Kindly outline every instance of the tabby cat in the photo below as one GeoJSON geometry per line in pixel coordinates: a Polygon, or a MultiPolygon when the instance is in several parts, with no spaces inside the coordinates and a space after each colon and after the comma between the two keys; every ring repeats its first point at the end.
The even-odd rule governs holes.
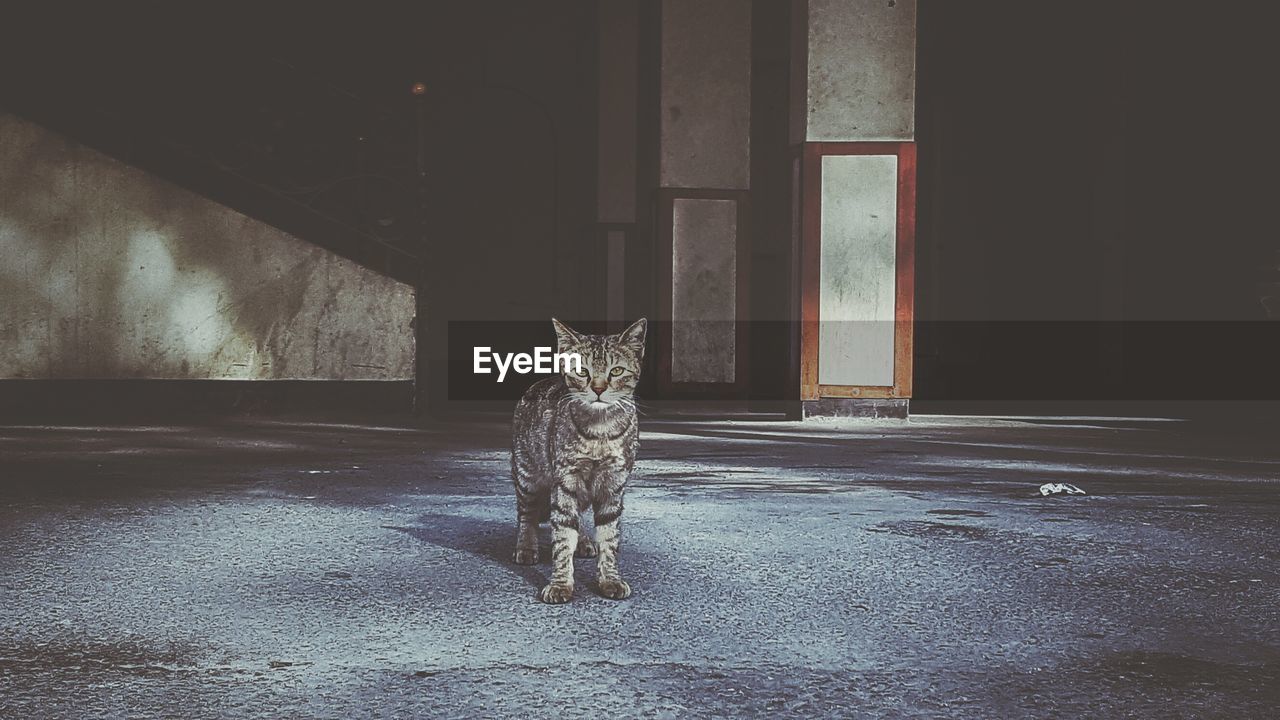
{"type": "Polygon", "coordinates": [[[618,335],[583,335],[553,318],[559,353],[577,353],[581,359],[580,368],[569,362],[561,373],[539,381],[525,392],[514,415],[512,470],[517,502],[517,539],[513,559],[517,564],[530,565],[538,561],[537,527],[541,521],[549,518],[552,530],[552,578],[538,596],[545,603],[565,603],[571,599],[574,587],[573,557],[597,557],[598,590],[606,598],[623,599],[631,595],[631,588],[621,577],[617,560],[624,491],[633,468],[638,447],[638,427],[634,392],[640,375],[647,323],[643,317],[618,335]],[[587,509],[592,508],[595,528],[594,542],[582,522],[587,509]]]}

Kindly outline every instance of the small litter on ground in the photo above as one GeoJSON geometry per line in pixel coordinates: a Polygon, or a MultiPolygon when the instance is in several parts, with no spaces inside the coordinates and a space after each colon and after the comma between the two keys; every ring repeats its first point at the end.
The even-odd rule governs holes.
{"type": "Polygon", "coordinates": [[[1066,483],[1045,483],[1040,486],[1039,491],[1042,496],[1061,495],[1086,495],[1085,491],[1074,485],[1066,483]]]}

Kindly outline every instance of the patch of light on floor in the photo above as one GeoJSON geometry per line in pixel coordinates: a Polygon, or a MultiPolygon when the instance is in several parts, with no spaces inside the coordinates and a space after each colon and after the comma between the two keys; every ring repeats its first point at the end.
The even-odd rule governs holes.
{"type": "Polygon", "coordinates": [[[1164,479],[1208,480],[1212,481],[1223,480],[1245,482],[1278,482],[1274,477],[1254,477],[1230,476],[1224,473],[1183,471],[1165,467],[1126,467],[1103,463],[1089,464],[1050,463],[1031,460],[1001,460],[989,458],[967,458],[947,457],[935,461],[920,459],[913,463],[918,466],[946,467],[952,469],[963,467],[975,468],[975,472],[986,471],[1014,471],[1028,473],[1036,477],[1043,475],[1090,475],[1100,479],[1119,477],[1147,476],[1164,479]]]}
{"type": "MultiPolygon", "coordinates": [[[[684,440],[705,441],[709,438],[704,435],[693,433],[685,433],[650,431],[641,431],[641,437],[642,441],[649,440],[684,440]]],[[[718,442],[734,443],[756,443],[760,442],[759,438],[740,438],[729,436],[722,437],[717,435],[714,440],[718,442]]]]}
{"type": "Polygon", "coordinates": [[[1078,450],[1072,447],[1050,446],[1043,444],[1026,444],[960,441],[949,439],[935,439],[921,438],[914,441],[924,444],[982,448],[987,449],[1028,451],[1038,453],[1042,452],[1073,453],[1083,452],[1092,457],[1105,457],[1128,458],[1148,460],[1183,460],[1224,462],[1234,464],[1260,464],[1265,465],[1280,464],[1280,460],[1256,459],[1208,458],[1206,456],[1168,453],[1145,453],[1116,450],[1078,450]]]}
{"type": "Polygon", "coordinates": [[[81,433],[86,432],[141,433],[164,432],[182,433],[195,432],[197,428],[190,426],[127,426],[105,425],[92,426],[76,425],[0,425],[0,430],[55,432],[70,432],[81,433]]]}
{"type": "Polygon", "coordinates": [[[256,425],[280,427],[303,430],[310,429],[329,429],[405,433],[414,433],[419,434],[424,433],[441,432],[441,428],[424,428],[400,426],[386,426],[351,423],[320,422],[308,421],[270,421],[257,421],[256,425]]]}
{"type": "Polygon", "coordinates": [[[982,415],[964,415],[928,414],[924,415],[912,416],[924,419],[952,419],[981,421],[994,419],[1029,422],[1042,421],[1069,422],[1154,422],[1173,423],[1186,422],[1185,418],[1159,417],[1101,416],[1087,415],[1012,415],[996,414],[988,416],[982,415]]]}

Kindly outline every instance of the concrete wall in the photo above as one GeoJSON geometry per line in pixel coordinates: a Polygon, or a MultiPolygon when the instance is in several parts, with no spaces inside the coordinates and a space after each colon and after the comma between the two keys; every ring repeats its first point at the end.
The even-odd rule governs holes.
{"type": "Polygon", "coordinates": [[[662,187],[748,189],[750,180],[751,37],[751,3],[743,0],[664,0],[661,10],[661,114],[660,183],[662,187]]]}
{"type": "Polygon", "coordinates": [[[822,179],[820,280],[819,383],[832,385],[893,386],[896,262],[897,156],[851,156],[826,156],[822,161],[822,179]]]}
{"type": "Polygon", "coordinates": [[[674,382],[734,382],[737,350],[735,333],[737,280],[737,202],[730,200],[704,199],[676,199],[673,204],[672,315],[677,320],[672,329],[672,352],[671,375],[674,382]]]}
{"type": "Polygon", "coordinates": [[[414,347],[410,323],[415,313],[412,288],[371,272],[284,233],[10,115],[0,113],[0,378],[100,378],[393,380],[413,377],[414,347]]]}
{"type": "Polygon", "coordinates": [[[796,36],[808,46],[795,48],[793,59],[802,66],[793,74],[793,141],[838,141],[913,140],[915,132],[916,0],[796,0],[795,27],[808,30],[796,36]]]}
{"type": "MultiPolygon", "coordinates": [[[[752,34],[752,3],[744,0],[664,0],[661,6],[659,185],[673,189],[749,190],[751,182],[752,34]]],[[[672,274],[672,336],[671,381],[681,383],[734,383],[737,362],[748,350],[736,346],[735,321],[746,321],[736,314],[737,281],[739,224],[737,200],[676,198],[672,204],[672,264],[657,271],[672,274]]]]}

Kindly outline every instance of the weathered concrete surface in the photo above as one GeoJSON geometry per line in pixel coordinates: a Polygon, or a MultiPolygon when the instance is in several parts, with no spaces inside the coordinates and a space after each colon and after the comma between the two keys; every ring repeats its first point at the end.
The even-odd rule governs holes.
{"type": "Polygon", "coordinates": [[[897,158],[893,156],[852,155],[822,157],[820,285],[818,381],[823,384],[838,385],[887,386],[894,385],[897,213],[897,158]]]}
{"type": "Polygon", "coordinates": [[[910,414],[910,400],[895,398],[853,398],[821,397],[817,399],[802,401],[801,411],[804,418],[845,418],[868,419],[907,419],[910,414]]]}
{"type": "Polygon", "coordinates": [[[664,0],[661,9],[660,133],[659,183],[662,187],[748,189],[750,184],[751,30],[751,3],[738,0],[664,0]]]}
{"type": "Polygon", "coordinates": [[[0,378],[331,379],[411,379],[415,352],[410,322],[415,314],[412,288],[376,274],[282,232],[8,114],[0,113],[0,378]]]}
{"type": "Polygon", "coordinates": [[[511,565],[512,505],[506,470],[507,426],[500,422],[421,429],[279,422],[216,426],[0,428],[0,717],[599,717],[745,717],[1272,717],[1280,697],[1280,501],[1275,483],[1280,457],[1274,434],[1202,433],[1185,424],[1135,421],[983,421],[937,418],[909,422],[646,422],[640,475],[627,500],[623,563],[636,594],[624,603],[601,599],[590,590],[591,561],[582,563],[577,597],[570,606],[541,606],[533,595],[547,568],[511,565]],[[1040,498],[1035,488],[1046,481],[1072,481],[1091,493],[1086,497],[1040,498]]]}
{"type": "Polygon", "coordinates": [[[673,204],[672,275],[672,320],[671,375],[674,382],[734,382],[737,356],[736,340],[737,300],[738,207],[736,201],[713,199],[676,199],[673,204]]]}
{"type": "Polygon", "coordinates": [[[916,0],[794,0],[794,24],[807,28],[807,34],[797,33],[797,39],[806,41],[807,48],[798,47],[793,58],[792,141],[841,141],[914,140],[915,122],[916,0]]]}

